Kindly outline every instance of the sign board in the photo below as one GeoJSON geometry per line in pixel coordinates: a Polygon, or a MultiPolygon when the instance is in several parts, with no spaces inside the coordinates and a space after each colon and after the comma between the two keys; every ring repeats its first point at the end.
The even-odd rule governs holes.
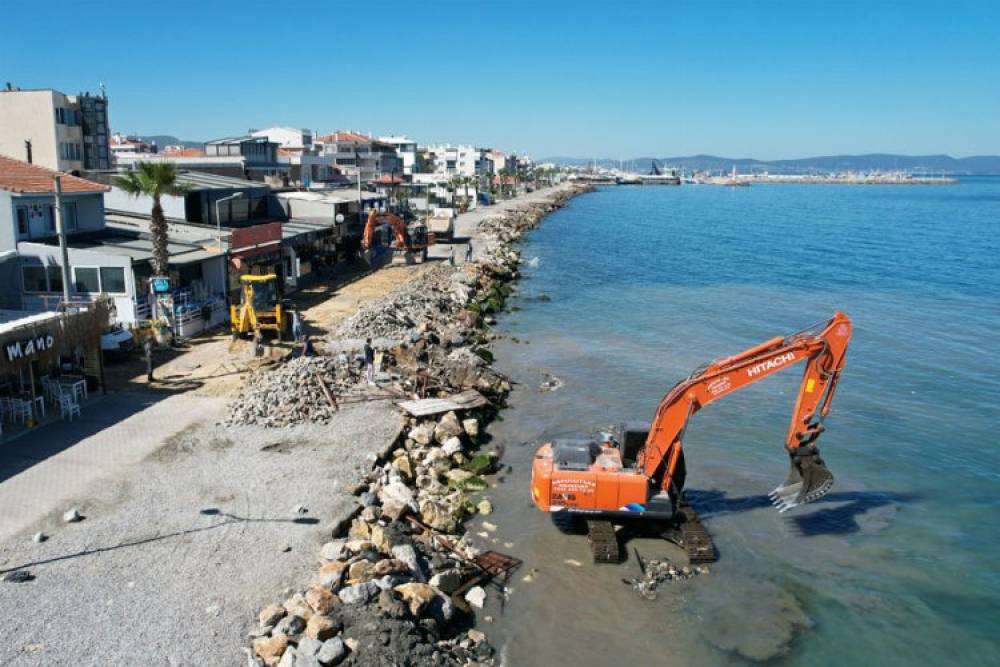
{"type": "Polygon", "coordinates": [[[46,333],[10,343],[4,344],[4,353],[7,360],[12,362],[17,360],[31,357],[53,348],[55,340],[51,333],[46,333]]]}
{"type": "Polygon", "coordinates": [[[169,277],[163,276],[152,276],[150,279],[150,285],[151,289],[154,294],[169,294],[171,291],[169,277]]]}
{"type": "Polygon", "coordinates": [[[271,222],[240,228],[232,229],[230,244],[231,250],[229,254],[233,257],[250,257],[276,251],[280,246],[282,238],[282,222],[271,222]]]}

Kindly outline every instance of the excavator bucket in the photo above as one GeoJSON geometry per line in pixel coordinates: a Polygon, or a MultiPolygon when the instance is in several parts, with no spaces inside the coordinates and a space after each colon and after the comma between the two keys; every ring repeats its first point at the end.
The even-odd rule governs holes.
{"type": "Polygon", "coordinates": [[[834,477],[820,457],[817,446],[811,444],[800,446],[790,454],[791,462],[788,476],[784,483],[775,488],[769,495],[774,506],[782,513],[800,505],[817,500],[827,494],[833,485],[834,477]]]}

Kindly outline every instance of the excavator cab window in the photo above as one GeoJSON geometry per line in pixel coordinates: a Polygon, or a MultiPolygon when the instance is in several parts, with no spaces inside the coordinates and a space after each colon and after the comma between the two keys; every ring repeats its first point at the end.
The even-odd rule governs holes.
{"type": "Polygon", "coordinates": [[[638,454],[644,445],[650,429],[650,424],[646,423],[635,423],[631,424],[622,424],[621,429],[621,456],[624,467],[633,467],[636,465],[638,454]]]}

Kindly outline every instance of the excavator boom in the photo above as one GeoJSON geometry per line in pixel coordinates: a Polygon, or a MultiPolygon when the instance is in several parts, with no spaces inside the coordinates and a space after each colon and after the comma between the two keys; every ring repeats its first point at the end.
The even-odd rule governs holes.
{"type": "Polygon", "coordinates": [[[776,337],[734,356],[714,361],[677,384],[661,402],[645,445],[639,458],[644,473],[664,490],[670,492],[682,447],[683,434],[690,416],[709,404],[801,361],[805,361],[806,365],[785,442],[791,461],[789,478],[771,493],[775,503],[782,512],[820,497],[832,486],[833,479],[819,455],[815,443],[823,429],[822,420],[827,414],[843,366],[852,328],[849,318],[838,311],[829,321],[785,337],[776,337]]]}
{"type": "Polygon", "coordinates": [[[834,479],[823,463],[816,446],[844,364],[853,325],[845,314],[837,312],[827,321],[788,336],[772,338],[737,355],[720,359],[704,366],[674,386],[660,402],[650,428],[640,446],[633,447],[626,438],[619,444],[610,434],[602,442],[568,441],[545,444],[538,450],[532,468],[532,494],[535,504],[544,511],[567,511],[618,517],[631,515],[653,517],[661,513],[659,495],[666,492],[674,506],[680,500],[686,474],[682,442],[689,419],[703,407],[800,362],[806,363],[793,413],[784,441],[791,464],[788,478],[770,494],[780,512],[819,498],[831,488],[834,479]]]}

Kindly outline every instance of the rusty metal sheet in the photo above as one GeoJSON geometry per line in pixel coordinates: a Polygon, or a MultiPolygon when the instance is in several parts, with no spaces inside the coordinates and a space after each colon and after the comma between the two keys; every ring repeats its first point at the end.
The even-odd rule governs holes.
{"type": "Polygon", "coordinates": [[[454,410],[465,410],[485,406],[490,402],[476,390],[472,389],[444,398],[434,398],[405,401],[396,404],[412,416],[421,417],[438,414],[454,410]]]}

